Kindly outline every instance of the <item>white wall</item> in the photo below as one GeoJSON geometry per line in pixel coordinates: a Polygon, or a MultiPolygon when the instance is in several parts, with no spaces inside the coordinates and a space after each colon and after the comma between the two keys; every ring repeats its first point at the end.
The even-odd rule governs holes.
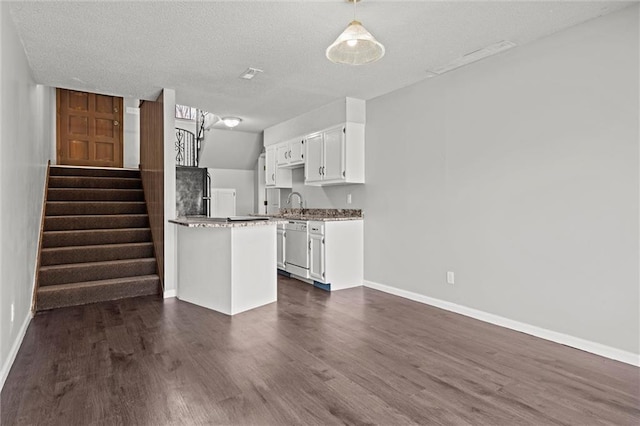
{"type": "Polygon", "coordinates": [[[275,125],[264,130],[264,146],[268,146],[296,138],[346,122],[361,123],[365,123],[365,112],[366,106],[365,101],[353,98],[344,98],[303,114],[281,123],[275,125]]]}
{"type": "Polygon", "coordinates": [[[139,99],[129,98],[124,98],[123,127],[124,134],[123,149],[123,167],[128,168],[133,168],[138,169],[140,162],[140,130],[139,99]]]}
{"type": "Polygon", "coordinates": [[[51,99],[54,95],[53,89],[35,85],[26,57],[5,3],[0,3],[0,228],[0,343],[0,363],[1,369],[0,386],[3,385],[14,359],[31,316],[30,311],[34,282],[44,189],[46,164],[51,152],[51,99]],[[11,305],[14,309],[14,317],[11,321],[11,305]]]}
{"type": "Polygon", "coordinates": [[[170,223],[167,221],[176,217],[176,188],[175,133],[176,124],[175,115],[175,90],[164,88],[162,96],[164,115],[164,201],[165,205],[164,212],[165,219],[164,240],[164,258],[165,262],[164,297],[170,297],[175,296],[177,289],[177,234],[176,225],[170,223]]]}
{"type": "Polygon", "coordinates": [[[239,170],[217,169],[208,168],[208,170],[211,176],[213,188],[234,188],[236,191],[236,215],[247,215],[255,212],[255,170],[239,170]]]}
{"type": "Polygon", "coordinates": [[[196,129],[196,121],[192,120],[177,119],[176,117],[175,122],[175,128],[183,129],[191,132],[195,135],[197,136],[196,129]]]}
{"type": "Polygon", "coordinates": [[[253,170],[258,157],[262,151],[263,147],[263,139],[261,134],[231,130],[211,129],[205,132],[205,137],[201,151],[200,162],[200,166],[218,169],[249,170],[253,170]]]}
{"type": "Polygon", "coordinates": [[[640,353],[639,236],[639,53],[638,6],[586,23],[469,66],[367,102],[366,185],[331,188],[303,187],[301,172],[294,172],[294,190],[302,191],[310,207],[362,207],[365,212],[365,279],[476,309],[634,354],[640,353]],[[456,285],[446,285],[447,270],[456,272],[456,285]],[[353,205],[346,205],[346,193],[353,192],[353,205]]]}

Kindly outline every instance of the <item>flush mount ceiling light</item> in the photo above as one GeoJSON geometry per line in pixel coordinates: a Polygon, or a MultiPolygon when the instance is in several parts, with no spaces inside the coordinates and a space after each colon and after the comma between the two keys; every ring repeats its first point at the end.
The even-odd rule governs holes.
{"type": "Polygon", "coordinates": [[[235,117],[223,117],[222,120],[225,126],[230,127],[228,128],[233,128],[239,125],[242,120],[241,118],[235,117]]]}
{"type": "Polygon", "coordinates": [[[385,56],[385,47],[375,39],[372,34],[368,32],[360,22],[356,20],[356,4],[361,0],[345,0],[354,4],[354,18],[345,30],[326,50],[326,56],[331,62],[352,65],[361,65],[374,62],[385,56]]]}

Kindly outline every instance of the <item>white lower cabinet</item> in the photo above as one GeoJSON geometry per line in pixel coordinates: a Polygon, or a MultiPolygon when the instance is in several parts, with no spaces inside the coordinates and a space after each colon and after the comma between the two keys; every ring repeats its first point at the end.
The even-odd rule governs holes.
{"type": "Polygon", "coordinates": [[[309,232],[309,275],[319,287],[332,291],[363,285],[363,220],[348,220],[346,221],[310,221],[308,226],[309,232]]]}
{"type": "Polygon", "coordinates": [[[309,256],[310,262],[309,273],[311,278],[324,283],[325,275],[325,264],[324,235],[310,233],[309,238],[310,241],[309,246],[310,252],[309,256]]]}
{"type": "Polygon", "coordinates": [[[277,228],[277,267],[280,269],[285,269],[286,251],[286,245],[285,240],[286,236],[286,232],[284,228],[284,224],[280,224],[277,228]]]}

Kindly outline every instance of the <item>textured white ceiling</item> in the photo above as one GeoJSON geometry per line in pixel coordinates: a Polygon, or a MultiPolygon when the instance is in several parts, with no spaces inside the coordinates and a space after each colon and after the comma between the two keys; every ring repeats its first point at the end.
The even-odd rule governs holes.
{"type": "Polygon", "coordinates": [[[509,40],[521,45],[584,21],[628,6],[635,2],[515,1],[362,1],[358,7],[358,18],[386,47],[386,56],[376,63],[359,67],[332,64],[324,56],[325,49],[342,31],[352,18],[353,6],[343,0],[314,1],[111,2],[15,2],[10,7],[36,80],[46,85],[145,99],[155,99],[162,87],[175,88],[177,102],[211,111],[221,116],[234,115],[244,118],[238,130],[255,132],[340,98],[349,97],[370,99],[424,79],[426,70],[443,65],[464,54],[501,40],[509,40]],[[237,77],[249,66],[265,70],[251,82],[237,77]]]}

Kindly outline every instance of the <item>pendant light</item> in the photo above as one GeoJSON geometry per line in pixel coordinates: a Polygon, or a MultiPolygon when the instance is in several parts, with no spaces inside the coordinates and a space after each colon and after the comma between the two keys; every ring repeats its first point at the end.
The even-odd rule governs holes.
{"type": "Polygon", "coordinates": [[[345,30],[326,50],[326,56],[331,62],[352,65],[360,65],[375,62],[384,56],[385,52],[385,47],[372,36],[356,18],[356,5],[359,0],[345,0],[354,3],[354,18],[345,30]]]}

